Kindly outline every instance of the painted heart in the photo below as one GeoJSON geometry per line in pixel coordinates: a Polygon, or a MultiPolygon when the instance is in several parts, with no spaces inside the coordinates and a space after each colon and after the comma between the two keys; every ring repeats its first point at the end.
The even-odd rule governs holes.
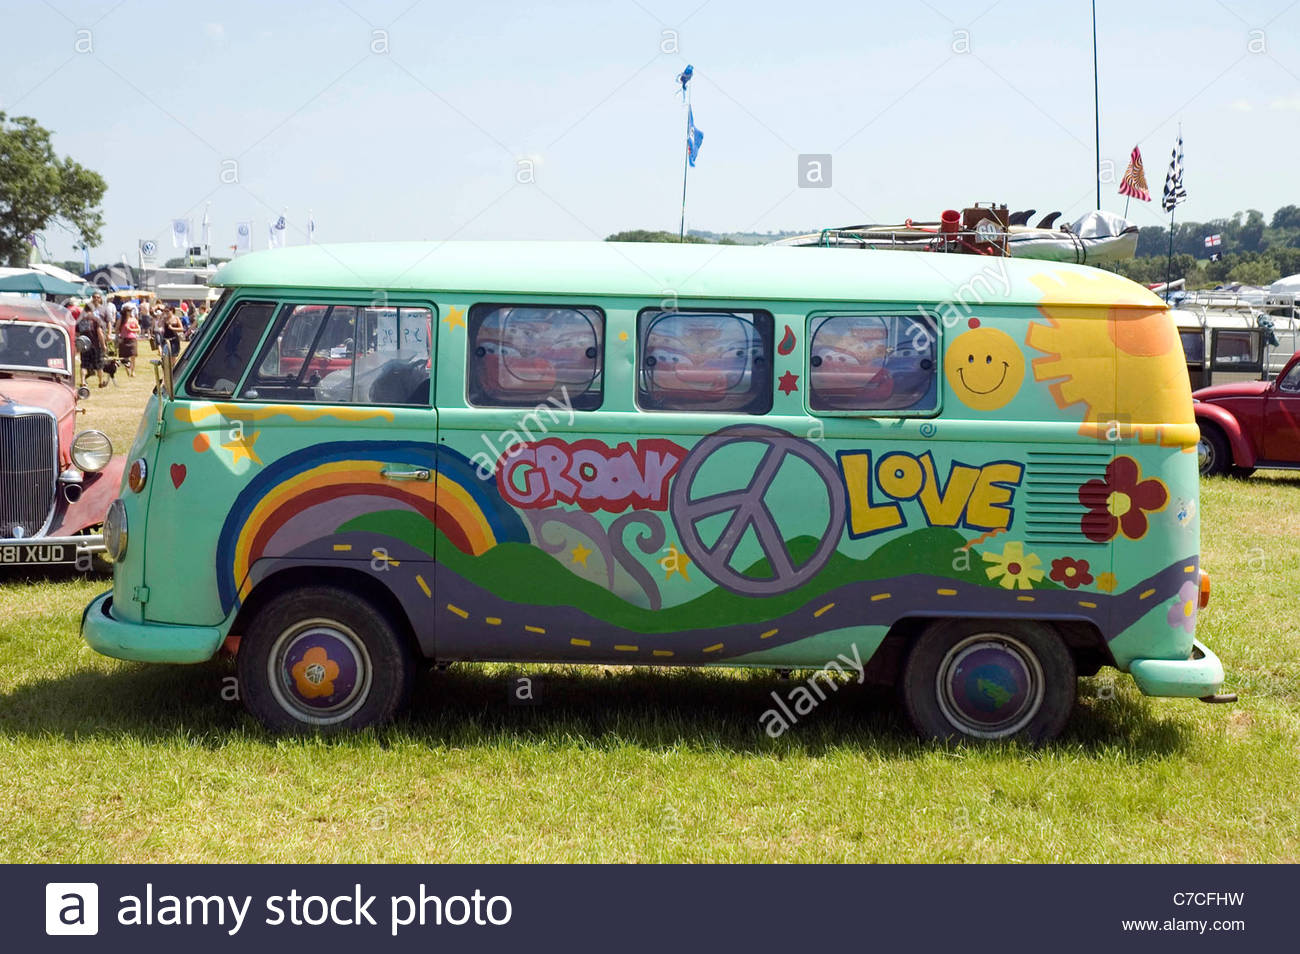
{"type": "Polygon", "coordinates": [[[179,488],[186,478],[187,472],[187,467],[183,464],[172,464],[170,468],[170,475],[175,488],[179,488]]]}

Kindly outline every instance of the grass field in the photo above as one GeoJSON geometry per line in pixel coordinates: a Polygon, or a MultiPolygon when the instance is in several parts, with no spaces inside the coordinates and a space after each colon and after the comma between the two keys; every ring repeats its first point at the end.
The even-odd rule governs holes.
{"type": "MultiPolygon", "coordinates": [[[[1247,482],[1209,481],[1203,486],[1203,560],[1216,585],[1200,634],[1223,658],[1237,705],[1144,699],[1126,676],[1107,671],[1080,684],[1080,703],[1063,739],[1046,749],[935,747],[917,744],[890,696],[845,687],[778,741],[763,736],[758,721],[773,689],[787,689],[773,674],[548,668],[537,670],[541,701],[535,706],[508,705],[509,667],[455,667],[422,680],[411,716],[391,729],[337,740],[275,739],[258,729],[229,696],[230,664],[161,668],[97,657],[77,638],[81,609],[107,582],[67,576],[0,580],[0,862],[275,861],[1291,861],[1300,860],[1300,629],[1295,608],[1300,585],[1300,479],[1258,475],[1247,482]]],[[[83,425],[103,428],[125,450],[150,382],[146,373],[123,386],[94,392],[83,425]]]]}

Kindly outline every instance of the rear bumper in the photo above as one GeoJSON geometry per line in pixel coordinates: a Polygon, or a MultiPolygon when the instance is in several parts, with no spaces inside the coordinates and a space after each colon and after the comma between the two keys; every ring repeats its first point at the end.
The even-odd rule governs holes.
{"type": "Polygon", "coordinates": [[[156,623],[128,623],[115,618],[112,613],[112,591],[100,595],[89,604],[83,613],[81,636],[91,648],[104,655],[134,661],[176,663],[198,663],[210,659],[221,645],[223,637],[219,629],[211,627],[184,626],[156,623]]]}
{"type": "Polygon", "coordinates": [[[1139,659],[1130,662],[1129,671],[1138,687],[1144,694],[1152,696],[1199,698],[1214,695],[1221,687],[1225,679],[1223,667],[1218,657],[1200,641],[1195,640],[1189,659],[1179,660],[1139,659]]]}

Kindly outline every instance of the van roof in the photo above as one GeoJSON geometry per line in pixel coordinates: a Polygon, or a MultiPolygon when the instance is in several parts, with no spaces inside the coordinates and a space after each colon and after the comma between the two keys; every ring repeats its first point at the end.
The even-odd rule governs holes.
{"type": "Polygon", "coordinates": [[[926,302],[972,301],[972,279],[988,301],[1037,304],[1045,295],[1033,278],[1059,278],[1070,272],[1091,280],[1069,282],[1064,296],[1054,296],[1053,303],[1164,308],[1165,302],[1145,288],[1106,271],[1058,263],[923,252],[659,243],[467,241],[308,245],[253,253],[234,259],[219,270],[210,283],[222,287],[456,291],[487,295],[631,296],[648,298],[853,301],[926,302]]]}

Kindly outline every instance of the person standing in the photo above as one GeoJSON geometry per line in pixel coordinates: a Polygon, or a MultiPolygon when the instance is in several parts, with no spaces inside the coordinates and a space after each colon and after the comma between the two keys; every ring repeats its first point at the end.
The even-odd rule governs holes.
{"type": "Polygon", "coordinates": [[[184,331],[184,326],[179,311],[173,306],[168,306],[164,331],[165,343],[169,345],[173,359],[180,354],[181,337],[184,331]]]}
{"type": "Polygon", "coordinates": [[[134,364],[138,349],[138,340],[140,336],[141,329],[139,321],[136,316],[136,307],[129,303],[123,307],[122,317],[120,321],[118,351],[129,377],[134,377],[134,364]]]}
{"type": "Polygon", "coordinates": [[[80,349],[81,383],[84,386],[90,373],[96,374],[99,388],[103,388],[107,384],[103,368],[103,356],[105,344],[104,331],[92,308],[88,308],[81,313],[76,325],[79,342],[83,339],[88,343],[84,348],[80,349]]]}

